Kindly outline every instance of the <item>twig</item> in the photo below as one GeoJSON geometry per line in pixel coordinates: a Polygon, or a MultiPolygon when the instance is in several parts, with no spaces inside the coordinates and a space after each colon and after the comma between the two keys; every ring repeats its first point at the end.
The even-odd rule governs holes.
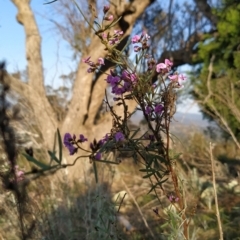
{"type": "Polygon", "coordinates": [[[211,141],[210,144],[210,157],[212,169],[212,177],[213,183],[214,195],[216,210],[216,215],[217,217],[219,230],[220,240],[223,240],[223,233],[221,221],[219,210],[218,203],[217,191],[216,187],[215,172],[213,156],[212,151],[213,147],[211,141]]]}

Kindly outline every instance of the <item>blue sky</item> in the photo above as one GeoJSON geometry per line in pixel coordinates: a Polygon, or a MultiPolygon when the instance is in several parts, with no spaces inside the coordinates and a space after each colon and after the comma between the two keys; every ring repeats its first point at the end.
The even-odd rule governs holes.
{"type": "MultiPolygon", "coordinates": [[[[45,0],[32,1],[31,6],[35,14],[36,19],[42,39],[42,54],[45,78],[45,84],[55,87],[62,85],[62,81],[59,78],[60,75],[69,73],[70,71],[75,69],[76,63],[72,60],[73,53],[70,47],[56,32],[52,23],[47,18],[54,18],[55,22],[59,18],[53,13],[52,6],[43,4],[45,0]]],[[[7,0],[0,0],[1,7],[0,10],[0,60],[7,60],[7,70],[10,72],[26,69],[25,48],[25,39],[24,28],[16,20],[17,9],[11,1],[7,0]]],[[[183,112],[187,111],[196,113],[200,110],[196,105],[191,107],[191,102],[187,101],[180,105],[178,109],[183,112]]],[[[182,70],[186,70],[184,67],[182,70]]]]}
{"type": "MultiPolygon", "coordinates": [[[[70,72],[76,66],[72,59],[72,52],[69,45],[64,41],[56,33],[51,22],[47,19],[49,16],[54,17],[51,6],[49,5],[44,5],[44,0],[39,0],[37,1],[32,1],[32,5],[38,25],[40,33],[42,37],[42,53],[45,78],[45,83],[56,87],[61,83],[58,77],[62,74],[70,72]]],[[[12,72],[18,70],[23,70],[26,68],[25,49],[25,39],[24,28],[16,20],[17,9],[11,1],[7,0],[0,0],[1,5],[0,12],[0,60],[7,60],[7,71],[12,72]]]]}

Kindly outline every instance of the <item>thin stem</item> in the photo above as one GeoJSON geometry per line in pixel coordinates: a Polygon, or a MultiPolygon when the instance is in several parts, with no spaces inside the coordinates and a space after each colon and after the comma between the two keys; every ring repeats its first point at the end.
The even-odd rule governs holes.
{"type": "Polygon", "coordinates": [[[211,142],[210,143],[210,157],[212,169],[213,188],[214,190],[214,196],[216,211],[216,215],[217,217],[219,230],[220,240],[221,240],[225,239],[223,237],[223,233],[221,221],[219,210],[218,201],[216,185],[215,172],[214,162],[213,158],[212,149],[213,151],[213,146],[211,142]]]}

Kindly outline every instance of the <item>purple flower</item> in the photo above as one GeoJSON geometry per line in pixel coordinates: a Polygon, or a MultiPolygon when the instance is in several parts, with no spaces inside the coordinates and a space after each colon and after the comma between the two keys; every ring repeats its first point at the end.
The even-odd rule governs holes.
{"type": "Polygon", "coordinates": [[[88,68],[87,72],[90,73],[94,72],[96,70],[93,68],[88,68]]]}
{"type": "Polygon", "coordinates": [[[174,64],[169,60],[167,59],[166,58],[164,63],[160,63],[156,65],[156,71],[159,72],[167,73],[168,72],[171,70],[171,66],[174,64]]]}
{"type": "Polygon", "coordinates": [[[165,62],[166,66],[170,67],[174,64],[168,59],[165,59],[165,62]]]}
{"type": "Polygon", "coordinates": [[[170,202],[178,202],[179,200],[179,198],[175,196],[172,195],[174,194],[170,194],[169,196],[168,194],[168,198],[170,202]]]}
{"type": "Polygon", "coordinates": [[[110,16],[106,16],[105,15],[104,20],[108,21],[112,21],[113,19],[113,15],[108,15],[110,16]]]}
{"type": "Polygon", "coordinates": [[[137,81],[137,77],[135,73],[129,73],[128,71],[124,70],[123,71],[121,75],[121,79],[123,79],[125,81],[131,81],[132,83],[136,83],[137,81]]]}
{"type": "Polygon", "coordinates": [[[119,43],[119,39],[116,37],[117,38],[113,38],[109,40],[109,44],[111,45],[115,45],[115,44],[119,43]]]}
{"type": "Polygon", "coordinates": [[[154,111],[156,114],[161,114],[163,110],[163,106],[160,104],[159,104],[155,106],[154,111]]]}
{"type": "Polygon", "coordinates": [[[139,52],[142,48],[138,46],[134,46],[134,52],[139,52]]]}
{"type": "Polygon", "coordinates": [[[88,141],[88,139],[83,136],[85,135],[81,134],[80,134],[78,142],[82,143],[86,141],[88,141]]]}
{"type": "Polygon", "coordinates": [[[120,78],[117,76],[113,77],[115,76],[109,75],[108,74],[107,81],[106,79],[107,83],[111,84],[112,87],[116,86],[120,81],[120,78]]]}
{"type": "Polygon", "coordinates": [[[162,63],[156,65],[156,70],[158,73],[163,71],[164,70],[168,69],[167,68],[166,64],[162,63]]]}
{"type": "Polygon", "coordinates": [[[118,142],[124,140],[124,136],[122,132],[116,132],[115,137],[116,142],[118,142]]]}
{"type": "Polygon", "coordinates": [[[122,87],[114,86],[112,89],[112,93],[116,94],[117,95],[122,95],[125,91],[126,90],[122,87]]]}
{"type": "Polygon", "coordinates": [[[22,181],[24,178],[24,173],[25,175],[24,171],[20,170],[19,169],[18,165],[16,165],[14,169],[15,169],[16,178],[17,182],[22,181]]]}
{"type": "Polygon", "coordinates": [[[125,81],[124,84],[123,89],[124,87],[125,92],[130,91],[132,91],[132,84],[129,82],[125,81]]]}
{"type": "Polygon", "coordinates": [[[131,42],[132,40],[133,45],[135,43],[138,43],[140,41],[141,37],[137,35],[133,36],[131,42]]]}
{"type": "Polygon", "coordinates": [[[96,161],[97,160],[101,160],[101,153],[99,152],[97,152],[95,156],[96,161]]]}
{"type": "Polygon", "coordinates": [[[147,115],[151,114],[152,110],[152,108],[148,105],[145,109],[145,112],[147,115]]]}
{"type": "Polygon", "coordinates": [[[117,37],[118,35],[118,37],[123,35],[123,31],[119,30],[114,30],[114,33],[117,37]]]}
{"type": "Polygon", "coordinates": [[[66,133],[64,136],[64,141],[63,141],[65,146],[69,151],[70,155],[72,155],[77,152],[77,148],[73,146],[73,142],[72,144],[73,139],[70,133],[66,133]]]}
{"type": "Polygon", "coordinates": [[[169,76],[167,77],[172,81],[178,81],[178,75],[176,73],[175,75],[169,76]]]}
{"type": "Polygon", "coordinates": [[[104,5],[103,10],[104,15],[105,14],[109,11],[110,7],[109,5],[104,5]]]}
{"type": "Polygon", "coordinates": [[[104,38],[102,39],[107,38],[107,34],[106,33],[102,33],[102,38],[104,38]]]}
{"type": "Polygon", "coordinates": [[[101,65],[105,65],[104,60],[103,58],[98,58],[98,63],[101,65]]]}

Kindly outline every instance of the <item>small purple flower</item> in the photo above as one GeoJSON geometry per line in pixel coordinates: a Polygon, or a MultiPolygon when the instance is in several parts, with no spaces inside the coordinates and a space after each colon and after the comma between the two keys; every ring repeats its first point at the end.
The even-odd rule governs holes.
{"type": "Polygon", "coordinates": [[[110,16],[106,16],[105,15],[104,20],[108,21],[112,21],[113,19],[113,15],[108,15],[110,16]]]}
{"type": "Polygon", "coordinates": [[[77,152],[77,148],[73,146],[73,142],[72,144],[73,139],[70,133],[66,133],[64,136],[64,141],[63,141],[65,146],[69,151],[70,155],[72,155],[77,152]]]}
{"type": "Polygon", "coordinates": [[[131,42],[132,40],[133,45],[135,43],[138,43],[140,41],[141,37],[137,35],[133,36],[131,42]]]}
{"type": "Polygon", "coordinates": [[[174,65],[173,64],[169,59],[165,59],[165,62],[166,66],[170,67],[174,65]]]}
{"type": "Polygon", "coordinates": [[[112,89],[112,93],[116,94],[117,95],[121,95],[126,92],[125,91],[124,87],[122,87],[114,86],[112,89]]]}
{"type": "Polygon", "coordinates": [[[119,43],[119,39],[117,38],[113,38],[109,40],[109,44],[112,45],[118,44],[119,43]]]}
{"type": "Polygon", "coordinates": [[[19,169],[18,165],[16,165],[14,169],[15,169],[16,178],[17,182],[22,181],[24,178],[24,173],[25,175],[24,171],[20,170],[19,169]]]}
{"type": "Polygon", "coordinates": [[[118,142],[124,140],[124,136],[122,132],[116,132],[115,137],[116,142],[118,142]]]}
{"type": "Polygon", "coordinates": [[[90,73],[94,72],[96,70],[93,68],[88,68],[87,72],[90,73]]]}
{"type": "Polygon", "coordinates": [[[101,153],[99,152],[97,152],[95,156],[96,161],[97,160],[101,160],[101,153]]]}
{"type": "Polygon", "coordinates": [[[105,65],[104,60],[103,58],[98,58],[98,63],[101,65],[105,65]]]}
{"type": "Polygon", "coordinates": [[[162,63],[160,63],[156,65],[156,71],[159,73],[166,70],[167,68],[166,64],[162,63]]]}
{"type": "Polygon", "coordinates": [[[171,70],[171,66],[174,64],[170,61],[171,60],[165,59],[165,63],[160,63],[156,65],[156,70],[158,73],[163,72],[161,73],[166,73],[170,71],[171,70]]]}
{"type": "Polygon", "coordinates": [[[179,200],[179,198],[175,196],[172,195],[174,194],[170,194],[169,196],[168,194],[168,198],[170,202],[178,202],[179,200]]]}
{"type": "Polygon", "coordinates": [[[152,110],[152,108],[148,105],[145,109],[145,112],[147,115],[151,114],[152,110]]]}
{"type": "Polygon", "coordinates": [[[106,33],[102,33],[102,38],[104,38],[102,39],[107,38],[107,34],[106,33]]]}
{"type": "Polygon", "coordinates": [[[120,81],[121,79],[117,76],[113,77],[115,76],[109,75],[108,74],[107,81],[106,79],[107,83],[111,84],[112,87],[116,86],[120,81]]]}
{"type": "Polygon", "coordinates": [[[178,81],[178,75],[176,73],[175,75],[169,76],[167,77],[172,81],[178,81]]]}
{"type": "Polygon", "coordinates": [[[123,31],[119,30],[114,30],[114,33],[117,37],[118,35],[118,37],[123,35],[123,31]]]}
{"type": "Polygon", "coordinates": [[[88,141],[88,139],[83,136],[85,135],[81,134],[80,133],[79,140],[77,140],[81,143],[86,142],[84,141],[88,141]]]}
{"type": "Polygon", "coordinates": [[[129,82],[125,81],[124,84],[124,86],[123,87],[126,92],[131,91],[132,91],[132,84],[129,82]]]}
{"type": "Polygon", "coordinates": [[[134,46],[134,52],[139,52],[142,48],[138,46],[134,46]]]}
{"type": "Polygon", "coordinates": [[[155,106],[154,111],[156,114],[161,114],[163,110],[163,106],[160,104],[159,104],[155,106]]]}
{"type": "Polygon", "coordinates": [[[103,10],[104,15],[105,14],[109,11],[110,7],[109,5],[104,5],[103,10]]]}
{"type": "Polygon", "coordinates": [[[64,144],[67,144],[71,142],[73,138],[72,137],[70,133],[65,133],[64,138],[64,144]]]}

